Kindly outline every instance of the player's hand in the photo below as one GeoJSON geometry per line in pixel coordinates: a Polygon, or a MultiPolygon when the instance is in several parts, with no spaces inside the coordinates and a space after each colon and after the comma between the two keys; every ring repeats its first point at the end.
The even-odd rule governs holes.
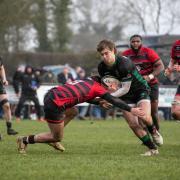
{"type": "Polygon", "coordinates": [[[7,80],[3,80],[3,85],[7,86],[8,85],[8,81],[7,80]]]}
{"type": "Polygon", "coordinates": [[[172,71],[170,68],[166,68],[164,74],[166,76],[171,76],[169,75],[173,72],[172,71]]]}
{"type": "Polygon", "coordinates": [[[173,66],[173,70],[179,72],[180,72],[180,65],[176,64],[173,66]]]}
{"type": "Polygon", "coordinates": [[[144,75],[143,77],[148,83],[150,80],[150,79],[148,75],[144,75]]]}
{"type": "Polygon", "coordinates": [[[99,103],[100,106],[106,109],[108,109],[112,108],[113,105],[108,102],[105,100],[100,100],[99,103]]]}
{"type": "Polygon", "coordinates": [[[145,112],[140,108],[131,108],[131,113],[135,116],[137,116],[141,118],[144,118],[145,114],[145,112]]]}

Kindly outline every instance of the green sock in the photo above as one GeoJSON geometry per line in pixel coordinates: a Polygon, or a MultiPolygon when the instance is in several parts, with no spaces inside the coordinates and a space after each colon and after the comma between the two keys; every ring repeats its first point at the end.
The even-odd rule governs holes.
{"type": "Polygon", "coordinates": [[[148,134],[144,136],[139,139],[143,142],[143,144],[149,148],[150,149],[157,149],[157,148],[153,142],[152,141],[149,135],[148,134]]]}

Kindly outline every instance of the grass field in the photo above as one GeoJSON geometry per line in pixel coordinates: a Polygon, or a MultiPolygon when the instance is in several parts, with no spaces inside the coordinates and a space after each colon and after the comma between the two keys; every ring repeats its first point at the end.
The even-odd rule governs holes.
{"type": "MultiPolygon", "coordinates": [[[[59,152],[44,144],[29,145],[27,155],[21,155],[17,153],[16,142],[16,137],[7,136],[4,122],[0,121],[0,131],[3,135],[3,139],[0,143],[0,180],[37,180],[45,180],[49,179],[54,180],[122,180],[176,180],[180,180],[180,123],[176,122],[161,122],[161,132],[164,138],[164,146],[160,148],[160,155],[152,157],[142,157],[138,154],[144,153],[146,149],[129,129],[127,125],[124,121],[119,119],[120,120],[92,121],[83,121],[73,120],[66,128],[63,144],[67,150],[63,153],[59,152]]],[[[14,122],[14,126],[20,133],[20,135],[24,135],[37,133],[47,131],[47,124],[29,120],[19,123],[14,122]]]]}

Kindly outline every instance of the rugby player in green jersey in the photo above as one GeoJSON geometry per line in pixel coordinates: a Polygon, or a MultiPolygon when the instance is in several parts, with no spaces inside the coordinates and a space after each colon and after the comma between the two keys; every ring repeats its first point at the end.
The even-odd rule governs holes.
{"type": "MultiPolygon", "coordinates": [[[[149,93],[150,89],[146,81],[139,73],[135,66],[130,59],[126,58],[127,57],[117,55],[117,51],[115,45],[112,41],[106,40],[101,40],[97,46],[97,50],[101,56],[102,60],[98,66],[98,71],[101,77],[108,76],[112,76],[116,78],[121,82],[121,86],[118,90],[111,94],[116,97],[120,97],[123,100],[130,105],[140,107],[144,110],[146,114],[144,118],[138,118],[131,113],[123,111],[122,109],[123,115],[130,127],[136,135],[143,143],[144,145],[148,147],[148,151],[143,154],[145,156],[150,156],[155,155],[159,153],[156,145],[161,146],[163,143],[163,138],[157,130],[153,123],[151,115],[151,106],[150,102],[149,93]],[[147,132],[145,131],[140,122],[143,122],[146,126],[153,139],[153,142],[147,132]]],[[[107,103],[100,103],[105,107],[107,103]]]]}

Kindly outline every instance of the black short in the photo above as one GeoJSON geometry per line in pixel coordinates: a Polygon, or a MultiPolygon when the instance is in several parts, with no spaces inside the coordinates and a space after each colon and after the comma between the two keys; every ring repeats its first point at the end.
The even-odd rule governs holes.
{"type": "Polygon", "coordinates": [[[149,91],[147,90],[137,90],[139,91],[136,91],[136,93],[131,94],[133,93],[128,93],[125,95],[121,97],[120,98],[128,104],[137,104],[139,101],[147,99],[148,100],[150,99],[149,95],[149,91]]]}
{"type": "Polygon", "coordinates": [[[159,85],[157,84],[153,84],[155,85],[151,85],[150,88],[151,88],[150,95],[149,94],[150,97],[151,102],[152,101],[160,99],[159,98],[159,85]]]}
{"type": "Polygon", "coordinates": [[[174,96],[180,96],[180,86],[179,84],[176,92],[176,95],[174,96]]]}
{"type": "Polygon", "coordinates": [[[46,121],[50,123],[59,123],[63,122],[64,116],[64,111],[60,110],[60,109],[53,101],[54,95],[52,91],[50,91],[45,95],[44,100],[44,112],[46,121]]]}
{"type": "Polygon", "coordinates": [[[1,81],[0,82],[0,96],[2,94],[6,94],[6,91],[1,81]]]}

